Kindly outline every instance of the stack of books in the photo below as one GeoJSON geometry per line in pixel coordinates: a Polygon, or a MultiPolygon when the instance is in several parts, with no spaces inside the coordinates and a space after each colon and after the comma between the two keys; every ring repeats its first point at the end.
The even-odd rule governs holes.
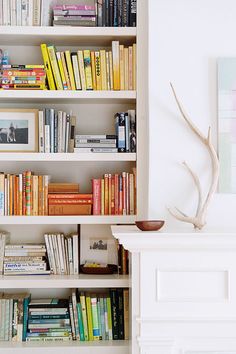
{"type": "Polygon", "coordinates": [[[27,332],[26,341],[32,342],[33,341],[67,341],[71,340],[72,336],[69,311],[68,300],[66,299],[39,299],[31,300],[28,306],[28,311],[27,332]]]}
{"type": "Polygon", "coordinates": [[[92,27],[96,26],[96,9],[94,4],[94,6],[90,6],[85,4],[81,5],[57,5],[53,7],[53,26],[81,26],[92,27]]]}
{"type": "Polygon", "coordinates": [[[76,117],[69,114],[63,111],[57,111],[54,109],[45,109],[39,112],[39,153],[63,153],[74,152],[74,137],[75,133],[76,117]]]}
{"type": "Polygon", "coordinates": [[[125,152],[130,153],[128,152],[135,153],[136,151],[136,115],[135,110],[130,110],[126,113],[127,112],[121,112],[116,114],[115,117],[115,127],[117,139],[117,144],[118,152],[125,152]]]}
{"type": "Polygon", "coordinates": [[[135,172],[133,173],[124,172],[121,174],[105,174],[103,178],[97,179],[92,179],[93,201],[93,215],[135,215],[135,189],[135,172]]]}
{"type": "Polygon", "coordinates": [[[46,72],[43,65],[12,65],[2,65],[1,84],[1,88],[5,90],[22,90],[20,89],[27,90],[42,90],[46,89],[45,82],[46,84],[46,72]]]}
{"type": "Polygon", "coordinates": [[[48,215],[48,189],[49,175],[39,175],[41,176],[34,175],[32,171],[26,171],[21,174],[16,175],[14,174],[8,174],[0,173],[0,216],[26,215],[27,216],[48,215]]]}
{"type": "Polygon", "coordinates": [[[50,269],[52,274],[73,275],[79,274],[79,246],[78,235],[76,234],[66,236],[63,234],[45,234],[44,237],[46,245],[47,252],[50,269]]]}
{"type": "Polygon", "coordinates": [[[89,152],[98,153],[114,153],[118,152],[117,145],[117,136],[115,135],[76,135],[75,138],[75,145],[74,152],[77,153],[91,153],[89,152]]]}
{"type": "Polygon", "coordinates": [[[50,270],[47,270],[46,255],[46,248],[44,244],[28,244],[14,245],[6,245],[4,254],[3,273],[5,275],[43,275],[50,274],[50,270]]]}
{"type": "Polygon", "coordinates": [[[111,340],[123,340],[129,338],[129,291],[126,289],[112,289],[108,292],[100,293],[84,292],[80,292],[73,289],[70,301],[71,316],[72,336],[75,339],[82,341],[111,340]]]}
{"type": "Polygon", "coordinates": [[[112,41],[112,49],[107,51],[104,49],[94,51],[89,49],[76,51],[71,53],[68,49],[65,52],[57,51],[54,45],[50,45],[42,44],[41,49],[48,80],[48,88],[51,90],[136,90],[136,43],[125,48],[124,45],[120,45],[119,41],[112,41]]]}
{"type": "Polygon", "coordinates": [[[26,293],[18,294],[11,294],[1,293],[0,296],[1,320],[0,341],[4,341],[19,342],[26,341],[27,328],[28,306],[30,299],[30,294],[26,293]]]}
{"type": "Polygon", "coordinates": [[[67,183],[69,184],[61,183],[63,184],[57,183],[59,184],[53,184],[53,188],[49,184],[48,205],[49,215],[91,215],[92,207],[92,194],[79,194],[79,184],[73,184],[67,183]]]}

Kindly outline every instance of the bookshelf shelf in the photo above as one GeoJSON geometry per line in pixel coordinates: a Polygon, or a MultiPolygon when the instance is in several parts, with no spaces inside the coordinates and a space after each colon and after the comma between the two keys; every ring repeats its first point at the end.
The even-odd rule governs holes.
{"type": "Polygon", "coordinates": [[[52,43],[56,45],[80,45],[90,46],[95,44],[97,46],[110,46],[112,40],[119,39],[123,44],[127,45],[136,39],[136,34],[137,32],[135,27],[119,27],[121,28],[103,27],[40,27],[24,26],[20,27],[16,26],[0,26],[0,30],[1,44],[18,46],[22,45],[27,46],[36,46],[42,43],[52,43]]]}
{"type": "Polygon", "coordinates": [[[119,103],[126,102],[130,103],[134,103],[136,99],[136,91],[66,91],[34,90],[0,90],[0,102],[14,102],[18,103],[24,101],[24,103],[64,103],[74,103],[78,102],[82,103],[88,101],[94,103],[110,103],[114,102],[119,103]]]}
{"type": "Polygon", "coordinates": [[[25,289],[49,289],[82,288],[113,288],[111,287],[120,288],[129,287],[130,283],[129,276],[125,275],[92,275],[80,274],[78,275],[71,275],[67,276],[57,275],[35,275],[23,276],[0,276],[0,289],[25,289]]]}
{"type": "Polygon", "coordinates": [[[137,217],[133,215],[123,216],[96,216],[92,215],[86,216],[81,216],[76,216],[0,216],[0,224],[3,225],[43,225],[41,224],[48,225],[70,225],[83,224],[87,225],[92,224],[108,225],[113,224],[134,224],[137,217]]]}
{"type": "Polygon", "coordinates": [[[122,162],[129,161],[136,161],[136,153],[49,153],[51,154],[43,153],[20,153],[16,154],[8,153],[0,153],[0,161],[10,161],[19,162],[23,161],[32,162],[83,162],[109,161],[107,162],[114,161],[118,161],[122,162]]]}
{"type": "Polygon", "coordinates": [[[110,354],[111,352],[114,354],[125,354],[129,351],[130,341],[124,340],[118,340],[114,341],[105,341],[83,342],[74,341],[66,342],[55,342],[51,343],[49,342],[45,343],[41,342],[29,343],[5,342],[0,342],[0,348],[4,349],[4,353],[11,354],[13,349],[15,353],[23,354],[24,353],[31,353],[33,348],[35,354],[41,354],[43,350],[47,350],[48,353],[53,354],[69,352],[73,354],[77,354],[78,352],[84,354],[97,354],[98,351],[104,354],[110,354]]]}

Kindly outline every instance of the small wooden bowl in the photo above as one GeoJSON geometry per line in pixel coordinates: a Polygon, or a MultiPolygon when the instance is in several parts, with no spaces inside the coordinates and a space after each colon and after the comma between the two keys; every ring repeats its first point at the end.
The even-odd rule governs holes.
{"type": "Polygon", "coordinates": [[[118,270],[118,269],[117,265],[112,264],[108,264],[107,267],[85,267],[84,265],[80,265],[80,272],[86,274],[98,274],[96,275],[103,274],[112,274],[117,272],[118,270]]]}
{"type": "Polygon", "coordinates": [[[144,221],[136,221],[136,225],[140,230],[145,231],[156,231],[160,230],[163,226],[165,222],[166,221],[160,220],[146,220],[144,221]]]}

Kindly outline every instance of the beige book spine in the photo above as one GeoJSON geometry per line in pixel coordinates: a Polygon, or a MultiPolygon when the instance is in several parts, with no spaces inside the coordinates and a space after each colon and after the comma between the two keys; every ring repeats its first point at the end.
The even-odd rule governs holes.
{"type": "Polygon", "coordinates": [[[86,80],[85,73],[84,62],[83,51],[81,50],[79,50],[77,54],[78,54],[79,68],[80,72],[81,84],[82,90],[86,90],[86,80]]]}
{"type": "Polygon", "coordinates": [[[120,90],[124,90],[125,89],[125,85],[124,70],[125,70],[124,67],[124,45],[120,45],[119,47],[120,51],[120,79],[120,90]]]}
{"type": "Polygon", "coordinates": [[[110,78],[110,82],[111,90],[114,90],[113,79],[113,66],[112,55],[112,51],[109,51],[109,68],[110,78]]]}
{"type": "Polygon", "coordinates": [[[109,58],[109,52],[106,52],[106,68],[107,84],[107,90],[111,91],[109,90],[111,90],[110,79],[110,73],[109,58]]]}
{"type": "Polygon", "coordinates": [[[119,45],[119,41],[112,41],[112,48],[113,66],[113,80],[114,90],[120,90],[120,65],[119,50],[120,52],[119,45]]]}
{"type": "Polygon", "coordinates": [[[104,50],[100,50],[100,54],[101,68],[101,78],[102,86],[102,90],[107,90],[107,83],[106,66],[106,51],[104,50]]]}
{"type": "Polygon", "coordinates": [[[132,46],[129,46],[129,81],[128,79],[129,83],[129,90],[132,90],[133,88],[133,72],[132,74],[133,70],[133,50],[132,46]]]}
{"type": "Polygon", "coordinates": [[[35,176],[35,175],[31,178],[33,179],[32,183],[33,187],[32,190],[33,188],[33,204],[32,202],[33,208],[33,216],[37,216],[38,214],[38,186],[39,188],[38,183],[38,176],[35,176]]]}
{"type": "Polygon", "coordinates": [[[96,75],[96,84],[97,90],[102,90],[101,72],[101,66],[100,53],[99,51],[95,51],[95,59],[96,75]]]}
{"type": "Polygon", "coordinates": [[[91,62],[92,76],[93,90],[97,90],[96,75],[95,57],[95,52],[93,51],[91,51],[91,62]]]}
{"type": "Polygon", "coordinates": [[[137,49],[136,44],[135,42],[133,45],[133,68],[132,72],[133,78],[133,90],[136,90],[136,76],[137,70],[136,65],[137,67],[136,60],[136,54],[137,52],[136,47],[137,49]]]}
{"type": "Polygon", "coordinates": [[[65,56],[64,52],[59,53],[61,54],[61,59],[64,72],[65,76],[65,79],[67,84],[68,90],[71,90],[71,85],[69,76],[66,64],[65,56]]]}
{"type": "Polygon", "coordinates": [[[125,90],[128,90],[129,88],[129,50],[128,48],[124,48],[124,80],[125,90]]]}

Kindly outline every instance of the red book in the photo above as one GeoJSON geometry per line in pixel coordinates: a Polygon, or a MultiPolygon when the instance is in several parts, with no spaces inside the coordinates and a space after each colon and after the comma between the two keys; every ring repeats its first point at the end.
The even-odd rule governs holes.
{"type": "Polygon", "coordinates": [[[127,177],[126,176],[126,172],[123,172],[122,175],[122,183],[123,187],[122,200],[123,207],[122,212],[123,215],[127,215],[127,207],[126,196],[127,198],[126,193],[126,188],[127,190],[126,185],[127,187],[126,182],[127,177]]]}
{"type": "Polygon", "coordinates": [[[111,188],[112,184],[112,175],[110,174],[108,174],[108,193],[109,199],[108,206],[109,210],[108,208],[108,214],[111,215],[112,215],[112,186],[111,188]]]}
{"type": "Polygon", "coordinates": [[[130,192],[129,179],[129,175],[131,174],[127,173],[126,174],[126,214],[129,215],[130,215],[130,192]]]}
{"type": "MultiPolygon", "coordinates": [[[[85,198],[87,199],[52,199],[48,201],[49,206],[50,205],[65,204],[70,204],[72,205],[77,204],[75,205],[84,204],[93,204],[93,201],[91,197],[91,199],[85,198]]],[[[97,214],[95,215],[99,215],[101,214],[97,214]]]]}
{"type": "Polygon", "coordinates": [[[22,206],[23,212],[22,210],[22,215],[26,215],[26,172],[23,172],[22,183],[22,200],[23,208],[22,206]]]}
{"type": "Polygon", "coordinates": [[[115,174],[114,179],[114,185],[115,183],[114,187],[115,191],[114,189],[115,205],[115,215],[119,215],[119,175],[117,174],[115,174]]]}
{"type": "Polygon", "coordinates": [[[101,215],[101,180],[99,179],[92,179],[92,183],[93,199],[93,215],[101,215]]]}
{"type": "Polygon", "coordinates": [[[48,198],[49,200],[54,199],[91,199],[93,195],[91,194],[68,194],[70,193],[65,194],[59,193],[61,194],[48,194],[48,198]]]}
{"type": "Polygon", "coordinates": [[[104,177],[104,205],[105,213],[103,214],[108,215],[109,215],[109,196],[108,179],[108,174],[105,174],[104,177]]]}
{"type": "Polygon", "coordinates": [[[115,176],[112,176],[111,181],[111,215],[115,215],[115,176]]]}
{"type": "Polygon", "coordinates": [[[123,182],[122,177],[123,176],[119,175],[119,215],[122,215],[123,213],[123,182]]]}

